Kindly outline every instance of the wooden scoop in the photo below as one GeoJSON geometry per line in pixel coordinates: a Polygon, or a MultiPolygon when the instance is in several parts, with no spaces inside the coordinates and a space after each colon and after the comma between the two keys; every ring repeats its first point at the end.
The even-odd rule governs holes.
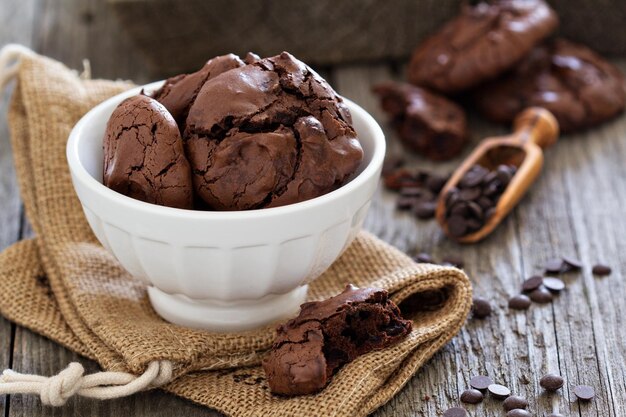
{"type": "Polygon", "coordinates": [[[556,142],[559,132],[558,122],[548,110],[537,107],[531,107],[520,113],[516,118],[513,125],[514,132],[510,135],[485,139],[479,145],[466,159],[453,174],[444,187],[440,195],[436,212],[436,218],[446,235],[455,240],[462,243],[471,243],[479,241],[488,235],[516,205],[539,174],[543,164],[543,150],[556,142]],[[490,170],[494,170],[499,164],[515,165],[518,169],[498,201],[494,213],[480,229],[472,233],[459,237],[450,236],[445,217],[445,197],[450,189],[455,187],[469,169],[476,164],[481,165],[490,170]]]}

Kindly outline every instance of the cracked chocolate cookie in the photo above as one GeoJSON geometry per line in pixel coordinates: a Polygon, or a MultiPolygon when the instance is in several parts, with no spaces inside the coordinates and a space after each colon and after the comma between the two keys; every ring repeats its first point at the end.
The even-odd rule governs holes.
{"type": "Polygon", "coordinates": [[[271,392],[283,395],[302,395],[315,393],[324,388],[340,367],[352,361],[357,357],[373,350],[385,348],[398,342],[410,332],[412,327],[412,321],[403,319],[397,306],[389,299],[386,291],[379,288],[357,288],[349,284],[342,293],[327,300],[302,304],[299,316],[278,327],[277,335],[271,350],[262,362],[271,392]]]}
{"type": "MultiPolygon", "coordinates": [[[[180,131],[184,131],[185,120],[189,110],[199,91],[206,81],[226,71],[243,66],[244,62],[237,56],[233,54],[228,54],[210,59],[200,70],[190,74],[182,74],[167,79],[161,88],[153,93],[152,97],[161,103],[170,113],[174,118],[180,127],[180,131]]],[[[250,58],[254,55],[249,54],[250,58]]]]}
{"type": "Polygon", "coordinates": [[[523,62],[502,78],[486,84],[474,93],[475,102],[480,111],[487,117],[498,122],[510,122],[523,109],[530,106],[541,106],[552,112],[558,120],[562,132],[570,132],[587,128],[612,118],[624,110],[626,99],[624,79],[619,69],[586,47],[563,39],[558,39],[551,43],[535,48],[523,62]]]}
{"type": "Polygon", "coordinates": [[[363,158],[363,152],[353,129],[350,114],[342,100],[323,79],[303,63],[284,51],[278,56],[262,59],[252,56],[246,58],[247,64],[225,72],[205,82],[189,110],[184,134],[185,150],[192,168],[195,193],[213,210],[241,210],[280,206],[307,200],[327,193],[341,186],[357,168],[363,158]]]}
{"type": "Polygon", "coordinates": [[[460,15],[449,22],[439,31],[424,42],[414,51],[408,70],[408,78],[411,83],[432,88],[445,93],[454,93],[474,86],[482,82],[493,78],[511,67],[522,58],[537,44],[553,32],[559,23],[556,14],[543,0],[497,0],[489,2],[480,2],[475,5],[464,4],[460,15]]]}
{"type": "Polygon", "coordinates": [[[376,85],[373,90],[380,98],[382,108],[391,118],[401,140],[408,148],[433,160],[447,160],[459,154],[468,139],[468,134],[465,113],[460,106],[442,96],[419,87],[404,83],[386,82],[376,85]]]}
{"type": "Polygon", "coordinates": [[[192,195],[193,191],[190,166],[184,155],[182,138],[175,120],[159,102],[147,96],[139,95],[127,99],[120,103],[111,116],[107,125],[104,140],[104,185],[124,195],[146,202],[178,208],[192,208],[192,195]]]}

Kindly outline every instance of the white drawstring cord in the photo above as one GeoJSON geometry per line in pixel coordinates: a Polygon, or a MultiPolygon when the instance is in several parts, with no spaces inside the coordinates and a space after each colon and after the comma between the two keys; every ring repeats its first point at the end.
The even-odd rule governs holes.
{"type": "Polygon", "coordinates": [[[39,395],[44,405],[61,406],[71,397],[76,395],[103,400],[128,396],[143,390],[163,385],[172,380],[172,365],[170,361],[155,361],[150,363],[144,373],[138,376],[123,372],[101,372],[89,375],[84,375],[84,367],[79,363],[73,362],[65,369],[55,376],[47,377],[36,375],[22,374],[6,369],[0,377],[0,394],[32,394],[39,395]]]}

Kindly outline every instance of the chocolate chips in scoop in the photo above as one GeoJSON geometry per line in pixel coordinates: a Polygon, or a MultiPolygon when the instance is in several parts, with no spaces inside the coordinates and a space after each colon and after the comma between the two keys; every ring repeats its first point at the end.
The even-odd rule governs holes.
{"type": "Polygon", "coordinates": [[[103,181],[104,185],[122,194],[145,202],[172,207],[188,209],[192,208],[192,183],[190,166],[183,152],[183,142],[176,122],[164,106],[150,97],[139,95],[123,100],[112,114],[107,124],[104,140],[104,168],[103,181]]]}
{"type": "Polygon", "coordinates": [[[493,215],[499,199],[518,169],[512,165],[500,165],[494,170],[490,170],[480,165],[474,165],[465,174],[458,183],[457,187],[450,189],[445,196],[445,215],[448,231],[453,237],[460,237],[478,231],[493,215]]]}
{"type": "Polygon", "coordinates": [[[459,154],[468,140],[468,134],[466,118],[463,109],[453,102],[442,96],[422,88],[403,83],[385,82],[374,87],[374,92],[380,97],[382,109],[390,116],[401,140],[406,147],[433,160],[445,160],[450,159],[459,154]]]}
{"type": "Polygon", "coordinates": [[[513,66],[529,52],[532,48],[556,29],[559,20],[553,10],[542,0],[517,1],[513,0],[481,1],[474,5],[465,5],[461,10],[461,14],[446,24],[436,33],[424,42],[414,52],[408,70],[408,79],[413,84],[432,88],[445,93],[454,93],[468,88],[495,77],[513,66]]]}
{"type": "Polygon", "coordinates": [[[342,293],[327,300],[302,304],[300,315],[277,328],[277,335],[271,350],[262,362],[271,392],[284,395],[301,395],[314,393],[325,387],[338,369],[361,355],[373,350],[385,348],[398,342],[410,332],[412,327],[411,321],[403,319],[397,306],[389,299],[386,291],[378,288],[357,288],[349,284],[342,293]]]}

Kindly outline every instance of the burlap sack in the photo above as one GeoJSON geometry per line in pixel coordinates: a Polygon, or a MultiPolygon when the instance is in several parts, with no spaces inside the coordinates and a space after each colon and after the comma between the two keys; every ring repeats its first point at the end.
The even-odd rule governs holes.
{"type": "Polygon", "coordinates": [[[259,361],[274,337],[273,326],[253,331],[231,334],[217,334],[175,326],[159,318],[150,306],[144,285],[133,279],[97,241],[88,226],[72,187],[65,156],[66,141],[72,127],[81,116],[97,103],[130,87],[130,83],[83,79],[60,63],[32,53],[21,53],[16,85],[9,108],[9,123],[18,179],[27,214],[38,237],[14,245],[0,254],[0,312],[6,317],[98,362],[105,371],[117,371],[126,373],[104,373],[87,381],[78,367],[71,367],[55,379],[6,373],[0,381],[0,392],[22,392],[40,394],[44,403],[59,405],[74,393],[103,399],[126,395],[141,389],[162,385],[165,390],[233,416],[364,416],[390,399],[422,364],[457,333],[467,316],[471,302],[471,287],[466,275],[457,269],[415,263],[402,253],[364,232],[332,267],[310,285],[309,300],[322,299],[336,294],[349,282],[361,286],[376,285],[387,289],[393,298],[414,321],[414,330],[403,342],[391,348],[364,355],[342,369],[327,388],[317,395],[292,398],[275,397],[269,393],[259,361]]]}

